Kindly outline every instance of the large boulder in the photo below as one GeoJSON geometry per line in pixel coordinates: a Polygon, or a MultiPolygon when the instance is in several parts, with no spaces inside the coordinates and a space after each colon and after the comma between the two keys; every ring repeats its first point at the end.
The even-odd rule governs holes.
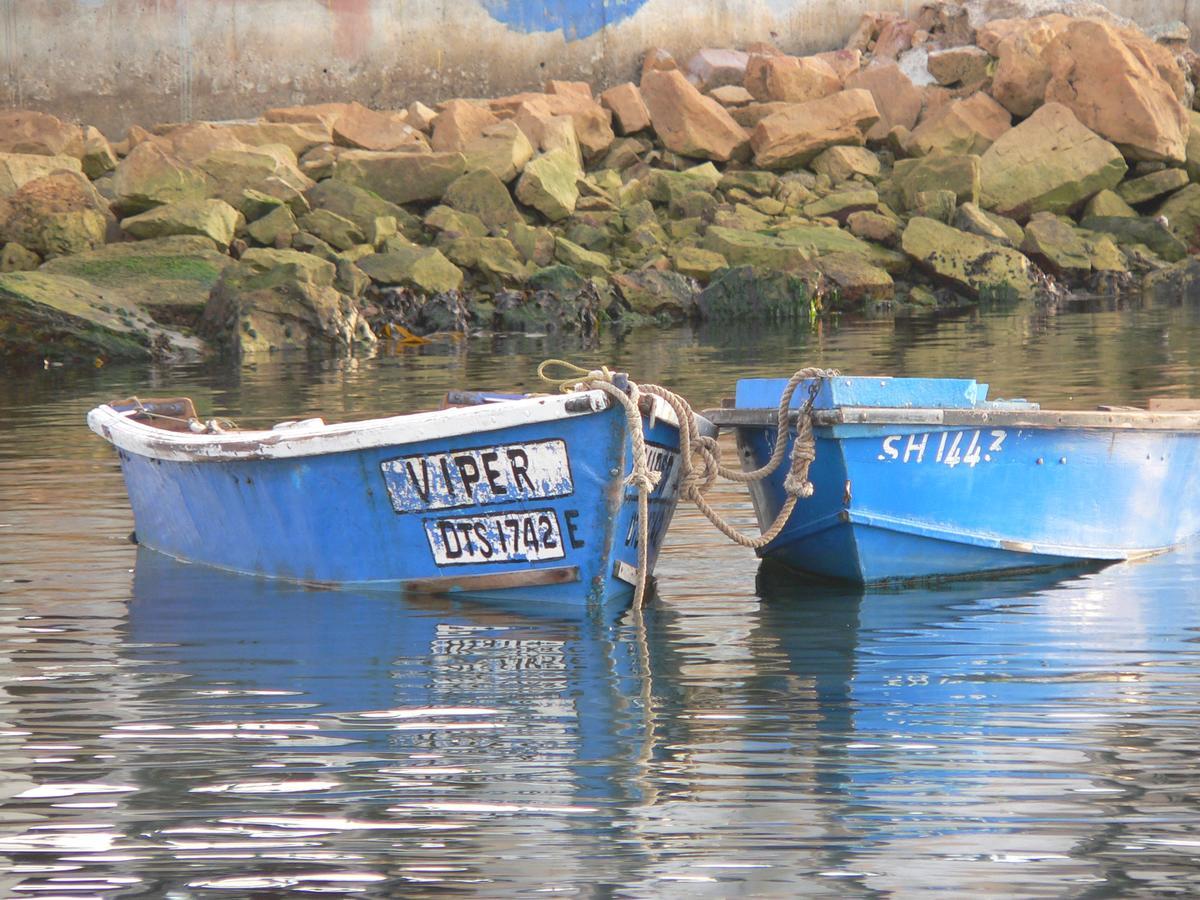
{"type": "Polygon", "coordinates": [[[285,146],[298,157],[318,146],[329,143],[331,139],[330,129],[317,123],[286,123],[255,121],[254,122],[222,124],[221,128],[246,145],[254,147],[277,145],[285,146]]]}
{"type": "Polygon", "coordinates": [[[812,249],[774,236],[753,231],[729,228],[715,225],[709,227],[701,243],[702,248],[721,255],[733,266],[751,266],[779,270],[800,270],[815,255],[812,249]]]}
{"type": "Polygon", "coordinates": [[[185,200],[156,207],[146,212],[121,220],[121,229],[132,237],[141,239],[166,237],[173,235],[201,235],[209,238],[221,247],[228,247],[234,236],[240,221],[240,213],[225,201],[213,199],[195,201],[185,200]]]}
{"type": "Polygon", "coordinates": [[[400,206],[382,199],[374,193],[346,182],[335,179],[326,179],[309,190],[306,196],[313,209],[327,210],[353,222],[368,238],[377,233],[379,220],[393,218],[405,232],[415,236],[420,230],[419,220],[400,206]]]}
{"type": "Polygon", "coordinates": [[[924,118],[912,132],[905,145],[907,150],[914,155],[949,154],[981,154],[1011,127],[1011,116],[1007,110],[984,92],[978,91],[967,98],[951,101],[924,118]]]}
{"type": "Polygon", "coordinates": [[[600,104],[611,112],[619,134],[628,135],[648,128],[651,124],[650,114],[637,85],[628,82],[614,86],[600,94],[600,104]]]}
{"type": "Polygon", "coordinates": [[[1136,45],[1129,46],[1115,28],[1103,22],[1080,20],[1068,24],[1046,50],[1052,74],[1045,91],[1046,101],[1063,103],[1084,125],[1118,146],[1130,159],[1184,162],[1189,123],[1186,110],[1171,85],[1160,73],[1147,53],[1136,45]]]}
{"type": "Polygon", "coordinates": [[[1119,149],[1084,126],[1067,107],[1057,103],[1046,103],[1023,122],[1002,135],[981,157],[981,205],[1022,221],[1037,211],[1065,213],[1073,210],[1098,191],[1116,187],[1128,169],[1119,149]]]}
{"type": "Polygon", "coordinates": [[[836,145],[863,145],[866,132],[880,117],[871,93],[864,89],[842,91],[817,100],[791,105],[765,118],[755,127],[751,141],[756,166],[763,168],[788,168],[805,165],[823,150],[836,145]]]}
{"type": "Polygon", "coordinates": [[[463,282],[463,272],[436,248],[412,246],[406,247],[397,246],[386,252],[367,257],[359,261],[358,265],[374,282],[384,285],[397,285],[409,287],[431,294],[457,290],[463,282]]]}
{"type": "Polygon", "coordinates": [[[440,152],[462,152],[471,141],[480,136],[484,129],[498,123],[499,119],[488,109],[466,100],[455,99],[446,103],[437,117],[433,120],[431,144],[433,149],[440,152]]]}
{"type": "Polygon", "coordinates": [[[103,244],[111,216],[107,204],[83,174],[60,170],[27,183],[10,196],[0,199],[0,243],[15,242],[45,258],[89,250],[103,244]]]}
{"type": "Polygon", "coordinates": [[[220,148],[194,162],[195,168],[208,177],[207,197],[223,200],[232,205],[239,205],[246,190],[273,193],[272,186],[286,189],[297,194],[305,192],[314,186],[315,182],[299,170],[294,154],[281,144],[270,147],[237,149],[233,148],[220,148]]]}
{"type": "Polygon", "coordinates": [[[318,124],[329,130],[352,104],[341,102],[331,102],[269,109],[261,116],[264,121],[291,124],[318,124]]]}
{"type": "Polygon", "coordinates": [[[97,289],[143,309],[155,320],[164,324],[194,326],[200,317],[212,289],[224,269],[234,261],[229,256],[218,251],[211,239],[200,236],[174,236],[164,238],[109,244],[94,250],[56,258],[44,263],[42,271],[50,274],[70,276],[87,282],[97,289]]]}
{"type": "Polygon", "coordinates": [[[220,348],[235,355],[289,349],[320,347],[346,350],[355,342],[373,343],[375,338],[354,302],[335,289],[336,268],[332,263],[292,250],[251,249],[245,252],[238,263],[227,268],[215,286],[200,324],[200,331],[220,348]]]}
{"type": "Polygon", "coordinates": [[[818,99],[841,90],[843,82],[828,61],[817,57],[798,57],[779,55],[755,55],[750,57],[745,72],[744,86],[755,99],[762,101],[779,101],[797,103],[818,99]]]}
{"type": "Polygon", "coordinates": [[[697,309],[702,318],[715,321],[739,323],[749,320],[777,321],[806,318],[811,314],[816,293],[812,273],[790,273],[771,267],[736,266],[717,273],[706,288],[697,296],[697,309]]]}
{"type": "MultiPolygon", "coordinates": [[[[523,93],[491,101],[491,107],[503,114],[509,114],[519,120],[522,107],[528,115],[543,119],[565,117],[570,120],[575,138],[585,159],[595,159],[608,150],[615,138],[611,125],[611,112],[582,91],[565,91],[557,94],[523,93]]],[[[544,151],[562,144],[539,143],[539,139],[531,134],[529,139],[544,151]]]]}
{"type": "Polygon", "coordinates": [[[185,163],[165,150],[155,141],[144,141],[136,146],[115,168],[112,186],[115,206],[127,215],[144,211],[158,205],[180,201],[199,200],[207,198],[210,182],[206,173],[185,163]]]}
{"type": "Polygon", "coordinates": [[[573,212],[579,197],[577,182],[580,172],[575,158],[566,150],[555,150],[536,157],[527,164],[516,186],[516,197],[522,203],[539,211],[549,220],[556,221],[566,218],[573,212]]]}
{"type": "Polygon", "coordinates": [[[119,294],[74,277],[39,271],[0,274],[0,356],[20,357],[40,364],[42,360],[145,360],[155,357],[195,354],[201,350],[200,343],[158,325],[135,304],[119,294]]]}
{"type": "Polygon", "coordinates": [[[521,219],[520,215],[504,182],[492,172],[486,169],[479,169],[461,176],[449,185],[443,197],[443,202],[453,209],[477,216],[493,232],[499,233],[521,219]]]}
{"type": "Polygon", "coordinates": [[[405,149],[426,150],[430,146],[421,132],[406,123],[406,115],[400,113],[375,111],[355,102],[348,104],[332,126],[332,137],[336,144],[354,149],[378,151],[391,151],[405,149]]]}
{"type": "Polygon", "coordinates": [[[689,61],[686,68],[688,78],[697,88],[706,93],[718,88],[731,85],[741,85],[744,79],[750,55],[744,51],[722,48],[702,48],[689,61]]]}
{"type": "Polygon", "coordinates": [[[369,191],[388,201],[397,204],[440,200],[449,184],[466,172],[466,160],[462,153],[428,153],[349,151],[338,156],[333,178],[369,191]]]}
{"type": "Polygon", "coordinates": [[[910,130],[915,126],[923,108],[923,93],[894,61],[877,61],[866,67],[847,76],[844,87],[848,90],[859,89],[870,91],[880,118],[866,131],[866,139],[870,141],[883,141],[895,126],[910,130]]]}
{"type": "Polygon", "coordinates": [[[47,156],[65,155],[80,158],[83,153],[84,141],[82,129],[76,125],[66,123],[47,113],[29,110],[13,109],[0,109],[0,153],[23,153],[47,156]]]}
{"type": "Polygon", "coordinates": [[[902,249],[921,267],[940,280],[948,283],[972,297],[993,293],[998,295],[1011,294],[1021,299],[1031,299],[1037,294],[1038,286],[1033,266],[1022,253],[980,236],[966,233],[929,218],[914,217],[904,230],[901,240],[902,249]]]}
{"type": "Polygon", "coordinates": [[[642,77],[641,90],[655,131],[667,149],[682,155],[726,162],[744,153],[750,136],[737,124],[717,101],[704,96],[677,71],[653,71],[642,77]]]}
{"type": "Polygon", "coordinates": [[[1046,49],[1071,20],[1066,16],[1058,14],[1030,19],[1000,19],[987,23],[976,35],[981,47],[997,58],[991,91],[992,97],[1017,117],[1027,117],[1042,104],[1051,75],[1050,65],[1045,58],[1046,49]]]}
{"type": "Polygon", "coordinates": [[[15,192],[29,182],[58,171],[81,172],[82,168],[79,160],[67,155],[49,156],[19,153],[0,153],[0,197],[5,197],[15,192]]]}
{"type": "Polygon", "coordinates": [[[511,121],[504,121],[497,124],[485,127],[479,136],[468,143],[464,149],[468,170],[485,169],[507,184],[515,179],[534,155],[533,145],[518,125],[511,121]]]}

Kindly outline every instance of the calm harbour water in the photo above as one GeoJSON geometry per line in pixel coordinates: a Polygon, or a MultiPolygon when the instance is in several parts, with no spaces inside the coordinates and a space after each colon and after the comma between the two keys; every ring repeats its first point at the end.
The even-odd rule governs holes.
{"type": "MultiPolygon", "coordinates": [[[[1196,892],[1200,881],[1200,547],[1089,573],[1070,572],[870,594],[797,584],[726,541],[690,508],[676,516],[658,571],[658,598],[611,626],[462,603],[306,590],[176,564],[128,544],[132,521],[113,453],[83,425],[89,407],[120,394],[191,394],[202,411],[256,424],[310,415],[349,419],[419,409],[454,387],[535,388],[535,364],[549,355],[628,369],[636,379],[672,385],[700,406],[716,404],[740,375],[785,375],[802,365],[832,366],[853,374],[977,376],[996,394],[1076,407],[1200,394],[1200,309],[1168,307],[1120,311],[974,311],[957,317],[802,328],[645,332],[583,346],[578,338],[492,337],[450,342],[353,361],[276,360],[245,368],[68,368],[2,376],[0,403],[0,896],[237,896],[306,893],[422,896],[543,894],[638,897],[972,895],[1100,897],[1196,892]]],[[[749,502],[729,488],[718,505],[749,526],[749,502]]]]}

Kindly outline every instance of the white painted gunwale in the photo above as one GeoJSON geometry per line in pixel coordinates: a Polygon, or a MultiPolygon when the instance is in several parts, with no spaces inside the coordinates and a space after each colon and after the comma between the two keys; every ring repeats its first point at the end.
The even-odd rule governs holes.
{"type": "MultiPolygon", "coordinates": [[[[157,459],[181,462],[215,462],[299,458],[392,446],[402,447],[413,443],[494,431],[525,425],[546,423],[595,414],[608,408],[613,401],[599,390],[527,398],[468,407],[458,407],[376,419],[269,430],[243,430],[214,434],[196,434],[168,431],[130,419],[106,404],[89,411],[87,419],[90,429],[124,452],[157,459]],[[566,402],[584,397],[590,401],[591,409],[574,412],[566,410],[566,402]]],[[[679,423],[672,409],[658,397],[653,397],[655,419],[677,428],[679,423]]]]}

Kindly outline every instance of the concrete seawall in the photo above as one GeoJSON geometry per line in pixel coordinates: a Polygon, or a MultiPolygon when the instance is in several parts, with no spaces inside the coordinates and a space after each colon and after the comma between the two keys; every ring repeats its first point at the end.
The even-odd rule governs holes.
{"type": "MultiPolygon", "coordinates": [[[[273,106],[354,98],[373,107],[400,107],[416,99],[431,102],[455,96],[491,96],[540,86],[548,78],[584,79],[600,87],[633,78],[645,48],[660,45],[683,57],[703,46],[742,46],[751,41],[770,41],[790,52],[807,52],[840,46],[865,11],[886,9],[914,15],[921,5],[917,0],[716,0],[685,4],[675,0],[464,0],[456,5],[429,0],[0,0],[0,106],[33,108],[93,124],[115,139],[132,123],[249,117],[273,106]]],[[[1200,32],[1200,11],[1191,11],[1188,0],[1108,0],[1109,9],[1149,25],[1180,19],[1200,32]]]]}

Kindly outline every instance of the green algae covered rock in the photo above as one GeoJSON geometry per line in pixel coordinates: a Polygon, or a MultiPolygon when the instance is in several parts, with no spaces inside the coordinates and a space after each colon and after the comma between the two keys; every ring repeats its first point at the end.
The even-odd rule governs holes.
{"type": "Polygon", "coordinates": [[[535,209],[551,221],[558,221],[570,215],[574,210],[579,197],[579,190],[576,182],[579,175],[578,163],[574,156],[565,150],[555,149],[536,157],[527,164],[517,184],[516,197],[524,205],[535,209]]]}
{"type": "Polygon", "coordinates": [[[209,238],[222,247],[227,247],[233,238],[240,220],[240,213],[223,200],[197,200],[169,203],[121,221],[121,228],[132,237],[143,239],[164,237],[174,235],[201,235],[209,238]]]}
{"type": "Polygon", "coordinates": [[[375,283],[407,286],[429,293],[437,293],[456,290],[462,285],[464,273],[438,250],[434,248],[412,246],[408,247],[393,247],[386,252],[367,257],[357,264],[375,283]]]}
{"type": "Polygon", "coordinates": [[[980,236],[966,233],[929,218],[914,217],[903,231],[901,247],[916,263],[931,274],[973,297],[984,295],[1010,295],[1022,299],[1033,298],[1039,289],[1031,262],[1021,253],[980,236]]]}

